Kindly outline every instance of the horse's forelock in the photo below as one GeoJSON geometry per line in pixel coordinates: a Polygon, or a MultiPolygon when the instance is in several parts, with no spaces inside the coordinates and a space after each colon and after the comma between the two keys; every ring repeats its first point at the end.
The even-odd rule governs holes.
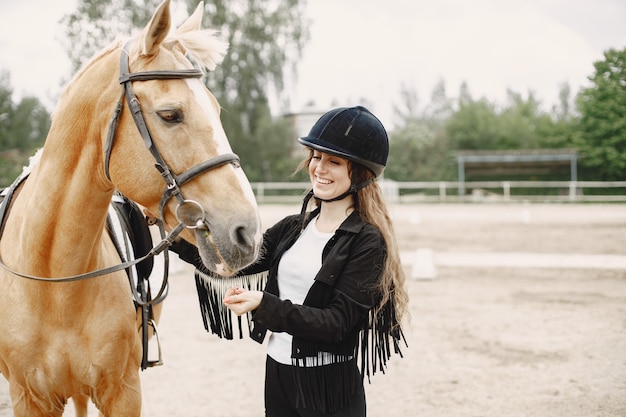
{"type": "Polygon", "coordinates": [[[164,44],[166,47],[173,48],[177,43],[184,48],[186,54],[190,55],[196,62],[204,66],[209,70],[213,70],[221,63],[228,48],[228,44],[217,37],[214,30],[205,29],[205,30],[192,31],[179,34],[173,34],[167,38],[164,44]]]}

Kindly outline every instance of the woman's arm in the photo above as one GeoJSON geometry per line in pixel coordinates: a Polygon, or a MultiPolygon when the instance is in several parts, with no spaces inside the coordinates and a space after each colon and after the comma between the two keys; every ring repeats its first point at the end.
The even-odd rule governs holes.
{"type": "MultiPolygon", "coordinates": [[[[379,278],[385,255],[384,245],[378,239],[359,246],[360,250],[353,250],[350,259],[345,266],[332,293],[330,301],[326,307],[318,308],[295,304],[288,300],[283,300],[269,293],[256,291],[227,293],[223,302],[238,315],[254,310],[253,321],[275,332],[286,332],[301,339],[319,343],[332,344],[341,342],[367,315],[370,309],[374,307],[377,297],[375,284],[379,278]]],[[[325,286],[320,282],[316,282],[314,286],[325,286]]]]}

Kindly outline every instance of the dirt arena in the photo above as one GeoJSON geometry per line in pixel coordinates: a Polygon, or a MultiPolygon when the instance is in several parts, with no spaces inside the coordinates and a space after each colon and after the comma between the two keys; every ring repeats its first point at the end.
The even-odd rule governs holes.
{"type": "MultiPolygon", "coordinates": [[[[386,375],[377,374],[366,387],[369,416],[482,417],[626,417],[626,207],[622,205],[473,204],[469,205],[400,205],[391,207],[409,280],[412,320],[405,330],[409,347],[404,349],[404,358],[393,357],[386,375]]],[[[198,307],[191,267],[176,262],[159,330],[165,365],[142,372],[144,405],[142,416],[219,417],[263,417],[263,390],[265,347],[248,339],[224,341],[204,331],[198,307]]],[[[265,228],[287,213],[297,212],[298,206],[263,206],[261,210],[265,228]]],[[[0,417],[11,416],[6,380],[0,377],[0,417]]],[[[64,416],[74,415],[70,404],[64,416]]],[[[94,408],[89,415],[98,416],[94,408]]]]}

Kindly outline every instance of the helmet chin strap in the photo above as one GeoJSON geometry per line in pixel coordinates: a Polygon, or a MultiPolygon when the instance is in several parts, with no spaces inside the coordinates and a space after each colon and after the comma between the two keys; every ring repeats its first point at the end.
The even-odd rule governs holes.
{"type": "Polygon", "coordinates": [[[370,178],[365,181],[357,185],[352,185],[347,191],[336,197],[329,199],[323,199],[315,196],[313,190],[309,191],[305,197],[302,205],[301,214],[304,214],[311,198],[315,197],[317,200],[328,203],[341,200],[351,195],[356,195],[359,189],[364,188],[372,182],[373,178],[370,178]]]}

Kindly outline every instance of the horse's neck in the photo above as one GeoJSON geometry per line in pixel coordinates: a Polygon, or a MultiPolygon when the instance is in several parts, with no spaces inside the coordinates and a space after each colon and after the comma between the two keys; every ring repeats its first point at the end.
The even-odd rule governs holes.
{"type": "Polygon", "coordinates": [[[40,160],[17,197],[11,209],[4,232],[3,241],[10,236],[20,250],[2,245],[2,258],[18,257],[25,262],[32,256],[37,262],[30,273],[55,273],[55,270],[68,267],[74,273],[80,273],[100,262],[101,240],[112,191],[98,181],[98,147],[80,145],[56,136],[59,132],[54,127],[50,132],[40,160]],[[38,265],[41,259],[48,260],[47,264],[38,265]]]}
{"type": "Polygon", "coordinates": [[[44,226],[50,237],[55,237],[59,234],[70,235],[77,242],[88,242],[89,238],[83,236],[85,231],[98,235],[102,227],[113,191],[111,184],[105,181],[103,174],[103,161],[104,155],[101,131],[111,114],[105,114],[98,106],[99,99],[108,103],[106,97],[111,96],[111,108],[114,107],[118,86],[94,89],[92,85],[99,85],[103,83],[107,73],[106,64],[94,65],[69,85],[57,107],[40,159],[25,187],[31,194],[29,200],[25,203],[27,209],[34,209],[37,214],[36,218],[26,219],[29,223],[44,226]]]}

